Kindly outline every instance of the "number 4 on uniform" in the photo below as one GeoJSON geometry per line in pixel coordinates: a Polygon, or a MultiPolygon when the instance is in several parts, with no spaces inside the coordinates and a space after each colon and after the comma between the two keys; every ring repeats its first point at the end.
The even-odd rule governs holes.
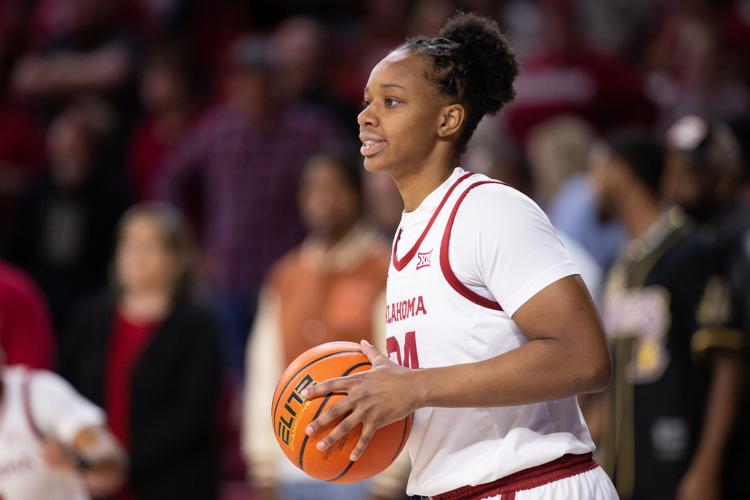
{"type": "Polygon", "coordinates": [[[415,333],[414,331],[410,331],[405,334],[403,350],[403,358],[402,355],[401,347],[396,337],[389,337],[386,341],[387,354],[389,358],[393,359],[392,353],[396,355],[395,361],[400,365],[409,368],[415,369],[419,368],[419,363],[415,333]]]}

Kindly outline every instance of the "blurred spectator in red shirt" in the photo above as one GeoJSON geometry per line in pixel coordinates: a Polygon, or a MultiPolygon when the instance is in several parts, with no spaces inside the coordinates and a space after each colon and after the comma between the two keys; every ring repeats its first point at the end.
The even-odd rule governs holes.
{"type": "Polygon", "coordinates": [[[697,114],[712,120],[727,121],[750,109],[750,92],[737,71],[738,66],[716,7],[713,3],[700,0],[671,2],[653,40],[648,48],[646,56],[649,69],[649,93],[662,110],[660,124],[664,129],[677,119],[688,114],[697,114]]]}
{"type": "MultiPolygon", "coordinates": [[[[109,100],[116,107],[120,120],[111,147],[122,148],[121,139],[126,137],[126,131],[135,110],[135,94],[132,84],[132,74],[135,57],[135,41],[119,22],[119,3],[114,1],[89,0],[41,1],[37,6],[37,18],[48,13],[52,27],[35,47],[33,51],[23,56],[14,69],[11,82],[13,90],[51,118],[79,93],[94,93],[109,100]]],[[[116,158],[123,153],[119,149],[110,153],[116,158]]]]}
{"type": "Polygon", "coordinates": [[[314,152],[342,141],[343,128],[325,113],[313,107],[287,103],[277,94],[275,84],[276,69],[265,42],[255,38],[242,38],[234,45],[230,53],[230,70],[227,78],[225,100],[208,110],[177,146],[164,164],[163,175],[157,182],[157,189],[162,197],[183,207],[190,180],[199,179],[203,201],[202,223],[197,232],[202,239],[203,266],[217,309],[230,335],[225,341],[225,354],[231,368],[239,372],[243,364],[242,353],[259,287],[269,265],[300,240],[303,233],[294,202],[299,174],[306,159],[314,152]]]}
{"type": "Polygon", "coordinates": [[[4,351],[7,356],[6,361],[8,365],[22,364],[35,369],[53,369],[54,345],[49,315],[44,299],[36,286],[26,273],[0,260],[0,351],[4,351]]]}
{"type": "Polygon", "coordinates": [[[517,97],[504,114],[509,131],[516,140],[523,144],[532,128],[543,121],[561,114],[572,114],[584,118],[599,130],[607,130],[627,123],[650,123],[654,117],[653,106],[646,97],[640,76],[616,56],[600,51],[589,45],[585,39],[574,0],[544,0],[543,5],[543,32],[546,38],[546,49],[541,53],[522,62],[522,71],[515,84],[517,97]]]}
{"type": "Polygon", "coordinates": [[[193,61],[188,55],[185,47],[177,43],[166,43],[155,47],[147,57],[140,76],[140,97],[146,115],[135,125],[131,140],[129,160],[129,176],[136,198],[141,200],[153,197],[153,184],[158,175],[164,159],[191,125],[199,113],[196,98],[196,78],[193,61]]]}
{"type": "Polygon", "coordinates": [[[50,168],[30,186],[21,199],[9,235],[7,254],[9,260],[27,270],[43,290],[50,305],[55,324],[59,326],[69,308],[78,298],[105,283],[114,228],[120,215],[127,206],[127,195],[124,191],[124,181],[117,176],[118,169],[103,159],[102,155],[112,131],[114,117],[111,109],[102,101],[90,96],[80,98],[67,107],[53,122],[47,135],[47,150],[50,168]]]}

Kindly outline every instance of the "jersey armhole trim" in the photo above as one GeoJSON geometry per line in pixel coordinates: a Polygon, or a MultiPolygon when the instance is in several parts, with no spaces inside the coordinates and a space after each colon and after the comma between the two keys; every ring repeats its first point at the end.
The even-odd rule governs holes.
{"type": "Polygon", "coordinates": [[[32,432],[40,442],[44,440],[44,436],[37,424],[33,416],[31,401],[31,388],[32,374],[28,371],[24,371],[21,389],[21,394],[23,410],[28,424],[32,432]]]}
{"type": "Polygon", "coordinates": [[[470,289],[458,279],[451,267],[449,257],[449,247],[452,230],[456,215],[461,204],[470,191],[475,188],[485,184],[495,184],[506,185],[500,181],[488,180],[486,181],[480,181],[470,185],[460,196],[456,202],[449,217],[442,239],[440,251],[440,266],[443,274],[446,280],[453,289],[468,300],[480,306],[497,311],[504,311],[498,302],[488,299],[478,294],[470,289]]]}

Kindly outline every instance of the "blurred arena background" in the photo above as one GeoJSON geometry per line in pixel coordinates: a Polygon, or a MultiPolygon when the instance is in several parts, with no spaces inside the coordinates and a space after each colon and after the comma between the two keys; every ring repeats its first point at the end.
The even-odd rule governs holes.
{"type": "MultiPolygon", "coordinates": [[[[380,58],[410,35],[434,35],[456,8],[496,18],[523,63],[515,101],[497,116],[482,122],[464,160],[465,168],[501,179],[533,197],[545,209],[576,259],[596,301],[603,306],[607,275],[629,237],[617,221],[601,222],[588,179],[592,148],[620,129],[636,127],[678,150],[684,142],[667,135],[674,122],[688,115],[700,116],[690,153],[715,139],[701,124],[725,123],[738,148],[725,185],[713,216],[730,204],[738,215],[732,223],[745,252],[727,278],[746,271],[750,253],[746,203],[750,197],[750,0],[273,0],[0,0],[0,343],[9,363],[56,371],[109,414],[109,426],[131,456],[130,485],[114,498],[403,498],[403,466],[388,477],[351,488],[319,490],[279,463],[264,402],[281,367],[307,348],[329,340],[381,339],[388,247],[401,217],[401,200],[387,175],[360,173],[356,117],[369,71],[380,58]]],[[[747,275],[731,293],[737,329],[747,332],[750,304],[747,275]]],[[[658,193],[660,207],[676,200],[658,193]]],[[[671,171],[673,186],[684,180],[671,171]]],[[[748,440],[739,430],[734,440],[748,440]]]]}

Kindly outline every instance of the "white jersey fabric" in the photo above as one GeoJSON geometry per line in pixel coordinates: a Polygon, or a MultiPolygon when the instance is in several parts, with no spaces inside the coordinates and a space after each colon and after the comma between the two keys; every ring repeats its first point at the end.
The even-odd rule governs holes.
{"type": "Polygon", "coordinates": [[[90,498],[76,472],[49,467],[43,459],[43,438],[55,439],[68,445],[80,431],[91,426],[105,425],[105,416],[101,410],[76,393],[70,385],[57,375],[46,371],[32,371],[22,367],[5,367],[2,371],[3,390],[0,400],[0,500],[82,500],[90,498]]]}
{"type": "MultiPolygon", "coordinates": [[[[481,175],[470,174],[458,167],[443,184],[426,198],[416,210],[402,215],[388,277],[386,314],[387,354],[393,361],[412,368],[427,368],[474,362],[491,358],[521,346],[527,340],[511,318],[522,305],[542,289],[561,278],[578,273],[546,216],[534,202],[516,190],[481,175]]],[[[593,450],[594,446],[575,398],[509,407],[487,408],[423,408],[415,412],[413,428],[407,446],[413,464],[407,494],[428,496],[440,494],[460,487],[488,483],[516,472],[554,460],[566,454],[583,454],[593,450]]]]}

